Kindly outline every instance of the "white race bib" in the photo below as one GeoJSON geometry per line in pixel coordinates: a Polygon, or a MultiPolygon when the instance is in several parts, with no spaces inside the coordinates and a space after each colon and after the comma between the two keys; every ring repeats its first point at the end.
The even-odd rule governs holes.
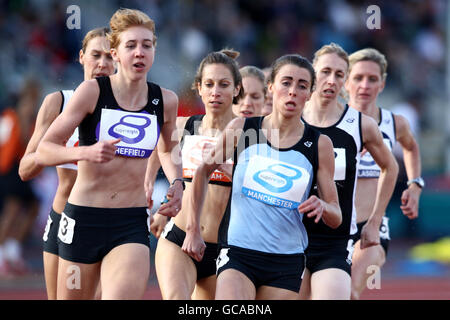
{"type": "Polygon", "coordinates": [[[295,209],[299,206],[309,184],[310,180],[310,175],[308,171],[301,167],[270,158],[253,155],[250,159],[246,169],[242,190],[245,196],[274,206],[291,209],[295,209]]]}
{"type": "MultiPolygon", "coordinates": [[[[214,137],[210,137],[197,135],[186,135],[184,138],[184,142],[182,152],[183,176],[185,178],[193,178],[194,173],[197,168],[202,162],[207,153],[209,152],[216,146],[218,138],[214,137]]],[[[215,170],[211,176],[210,181],[232,182],[225,174],[218,170],[215,170]]],[[[225,162],[232,165],[233,163],[231,159],[230,159],[225,162]]]]}
{"type": "Polygon", "coordinates": [[[69,217],[63,212],[62,211],[60,223],[58,231],[58,237],[63,243],[70,244],[72,243],[74,233],[74,229],[76,222],[75,220],[69,217]]]}
{"type": "Polygon", "coordinates": [[[99,133],[99,141],[110,140],[120,138],[120,142],[116,144],[117,148],[116,153],[118,155],[130,157],[147,158],[155,148],[158,140],[158,135],[157,116],[144,113],[137,113],[111,109],[102,109],[99,133]]]}
{"type": "Polygon", "coordinates": [[[334,148],[335,158],[335,164],[334,181],[340,181],[345,180],[346,174],[346,155],[345,151],[347,151],[343,148],[334,148]]]}
{"type": "Polygon", "coordinates": [[[380,237],[381,239],[390,240],[389,223],[388,225],[389,218],[385,216],[382,219],[382,221],[380,227],[380,237]]]}
{"type": "MultiPolygon", "coordinates": [[[[358,176],[360,177],[371,178],[378,178],[380,174],[381,170],[379,166],[378,166],[370,153],[371,152],[366,152],[361,158],[358,167],[358,176]]],[[[390,140],[388,138],[384,138],[383,141],[390,151],[392,152],[392,148],[390,140]]]]}

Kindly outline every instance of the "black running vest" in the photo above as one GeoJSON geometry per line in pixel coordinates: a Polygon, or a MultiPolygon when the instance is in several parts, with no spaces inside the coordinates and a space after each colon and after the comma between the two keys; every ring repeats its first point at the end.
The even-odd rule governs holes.
{"type": "MultiPolygon", "coordinates": [[[[329,227],[321,220],[316,224],[313,218],[304,217],[303,221],[308,232],[309,239],[317,238],[344,238],[356,232],[356,211],[354,205],[354,200],[357,176],[356,175],[362,147],[361,120],[361,113],[347,105],[341,117],[336,124],[325,128],[312,126],[317,130],[331,139],[333,145],[335,160],[335,172],[334,179],[337,189],[342,216],[342,223],[338,228],[334,229],[329,227]]],[[[317,194],[317,187],[314,192],[317,194]]]]}
{"type": "MultiPolygon", "coordinates": [[[[121,125],[124,133],[127,130],[135,135],[139,133],[138,137],[129,138],[125,135],[121,136],[114,132],[115,137],[119,137],[132,144],[143,139],[143,128],[149,126],[149,121],[139,114],[147,114],[156,116],[157,122],[157,131],[156,143],[158,140],[160,131],[164,122],[164,106],[161,88],[157,85],[148,81],[148,99],[147,103],[141,110],[135,111],[129,111],[119,106],[114,96],[109,77],[96,77],[100,91],[96,106],[92,114],[88,114],[79,125],[79,146],[92,145],[99,141],[99,132],[102,110],[106,109],[123,111],[132,113],[134,118],[141,120],[145,120],[144,124],[140,123],[138,124],[125,121],[131,121],[127,119],[122,123],[118,123],[114,126],[121,125]]],[[[153,150],[149,150],[137,157],[144,158],[148,158],[153,150]]],[[[116,152],[117,155],[134,156],[125,152],[116,152]]]]}

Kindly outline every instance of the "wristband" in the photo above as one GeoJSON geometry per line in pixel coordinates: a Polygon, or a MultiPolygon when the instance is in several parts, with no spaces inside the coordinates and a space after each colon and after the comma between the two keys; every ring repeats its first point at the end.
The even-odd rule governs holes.
{"type": "Polygon", "coordinates": [[[422,177],[418,177],[413,179],[412,179],[407,182],[407,186],[409,186],[414,183],[415,184],[421,188],[422,189],[424,188],[425,184],[425,182],[422,177]]]}
{"type": "Polygon", "coordinates": [[[173,180],[171,184],[171,185],[175,185],[173,184],[177,181],[180,181],[182,184],[183,190],[185,190],[185,183],[183,179],[181,178],[177,178],[173,180]]]}

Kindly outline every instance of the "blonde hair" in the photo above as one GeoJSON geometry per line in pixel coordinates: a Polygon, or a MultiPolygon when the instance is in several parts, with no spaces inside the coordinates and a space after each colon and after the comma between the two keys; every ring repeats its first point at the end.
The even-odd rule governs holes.
{"type": "Polygon", "coordinates": [[[339,45],[335,43],[331,42],[330,44],[322,46],[320,49],[315,52],[313,62],[313,66],[315,66],[320,56],[327,54],[336,54],[341,58],[347,63],[347,66],[349,66],[349,58],[347,52],[339,45]]]}
{"type": "Polygon", "coordinates": [[[99,28],[93,29],[88,32],[85,36],[82,42],[82,52],[85,53],[86,53],[86,51],[89,41],[97,37],[106,37],[109,32],[110,32],[109,28],[105,27],[101,27],[99,28]]]}
{"type": "Polygon", "coordinates": [[[141,11],[133,9],[121,8],[114,13],[110,20],[110,25],[111,33],[108,34],[108,39],[110,42],[110,48],[117,48],[120,43],[120,39],[119,37],[121,33],[131,27],[136,26],[141,26],[146,28],[153,32],[154,37],[153,42],[156,47],[155,22],[147,15],[141,11]]]}
{"type": "MultiPolygon", "coordinates": [[[[330,44],[322,46],[320,49],[315,52],[313,62],[313,66],[315,66],[320,56],[327,54],[335,54],[346,62],[347,66],[345,77],[347,76],[349,68],[349,58],[347,52],[339,45],[333,42],[330,43],[330,44]]],[[[339,93],[340,97],[346,100],[348,100],[348,95],[343,85],[339,93]]]]}
{"type": "Polygon", "coordinates": [[[251,77],[252,77],[260,81],[263,86],[263,91],[264,95],[266,94],[267,90],[267,84],[265,80],[265,76],[262,70],[254,66],[244,66],[239,70],[242,78],[251,77]]]}
{"type": "Polygon", "coordinates": [[[387,76],[387,68],[388,64],[386,58],[382,53],[375,49],[371,48],[365,48],[352,53],[349,57],[350,64],[349,65],[349,74],[351,70],[355,63],[362,61],[370,61],[374,62],[379,65],[380,70],[380,74],[384,82],[387,76]]]}

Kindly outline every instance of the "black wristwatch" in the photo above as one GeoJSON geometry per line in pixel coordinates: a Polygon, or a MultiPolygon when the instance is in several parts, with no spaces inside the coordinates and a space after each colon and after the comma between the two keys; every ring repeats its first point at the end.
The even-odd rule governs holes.
{"type": "Polygon", "coordinates": [[[181,178],[176,178],[172,181],[171,185],[175,185],[173,184],[177,181],[181,181],[182,185],[184,191],[185,189],[185,183],[183,179],[181,178]]]}
{"type": "Polygon", "coordinates": [[[414,183],[421,188],[424,188],[425,184],[425,182],[423,178],[422,177],[419,177],[412,179],[407,182],[407,186],[409,186],[414,183]]]}

